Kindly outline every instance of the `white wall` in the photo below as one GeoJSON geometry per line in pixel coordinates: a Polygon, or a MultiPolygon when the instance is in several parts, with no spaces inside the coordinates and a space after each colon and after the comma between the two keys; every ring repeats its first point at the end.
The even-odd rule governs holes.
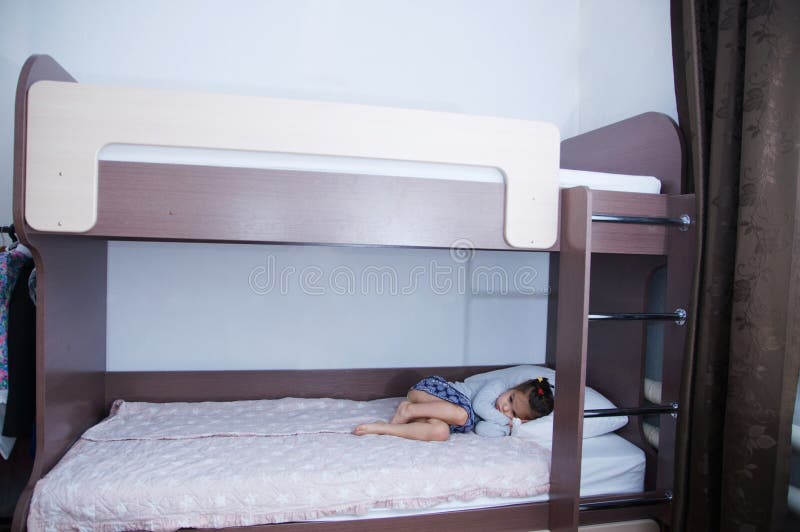
{"type": "MultiPolygon", "coordinates": [[[[0,98],[0,155],[4,156],[0,177],[0,219],[10,221],[12,96],[18,70],[29,53],[49,53],[81,82],[308,98],[547,120],[557,124],[566,138],[597,124],[650,110],[674,113],[674,100],[644,98],[640,92],[671,93],[671,67],[667,0],[603,2],[584,0],[423,1],[356,0],[120,1],[0,1],[0,98]],[[622,73],[631,60],[652,85],[616,84],[612,72],[595,66],[610,59],[622,73]],[[628,27],[647,26],[647,35],[606,26],[617,17],[628,27]],[[638,47],[652,47],[655,55],[642,63],[638,47]],[[616,51],[607,58],[604,49],[616,51]]],[[[546,255],[513,253],[479,254],[465,268],[497,264],[510,277],[521,268],[534,268],[537,296],[501,295],[480,291],[442,295],[421,288],[410,296],[371,294],[311,296],[298,289],[285,295],[255,294],[247,279],[270,255],[299,270],[316,265],[326,272],[342,264],[359,273],[371,266],[396,268],[399,278],[416,266],[451,260],[447,251],[385,249],[113,243],[109,249],[109,367],[113,369],[307,367],[426,365],[544,360],[547,266],[546,255]]]]}
{"type": "Polygon", "coordinates": [[[579,132],[588,131],[648,110],[656,110],[667,114],[677,121],[677,113],[671,57],[671,40],[669,31],[670,11],[669,0],[580,0],[580,33],[579,74],[580,78],[579,113],[579,132]]]}
{"type": "Polygon", "coordinates": [[[144,243],[135,245],[112,243],[109,265],[108,365],[115,370],[197,368],[256,369],[262,367],[298,368],[373,367],[486,364],[498,359],[509,362],[543,361],[544,328],[535,325],[546,321],[547,255],[510,252],[488,254],[479,252],[468,262],[446,250],[346,247],[144,243]],[[499,276],[486,286],[491,273],[480,265],[492,265],[494,273],[518,272],[517,279],[532,273],[526,282],[517,283],[523,290],[514,290],[513,273],[506,288],[499,276]],[[496,312],[498,302],[508,298],[520,313],[496,312]]]}
{"type": "Polygon", "coordinates": [[[28,10],[10,0],[0,0],[0,225],[6,225],[11,222],[12,210],[12,195],[13,147],[15,96],[16,84],[20,69],[25,59],[30,53],[28,38],[28,10]]]}

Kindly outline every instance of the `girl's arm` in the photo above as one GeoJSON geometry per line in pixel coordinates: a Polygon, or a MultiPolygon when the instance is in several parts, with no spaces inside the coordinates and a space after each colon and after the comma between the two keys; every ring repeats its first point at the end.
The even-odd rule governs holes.
{"type": "Polygon", "coordinates": [[[476,424],[475,431],[479,435],[491,437],[507,436],[510,432],[509,423],[512,421],[495,407],[496,399],[507,390],[504,382],[497,380],[493,380],[486,383],[477,393],[472,401],[472,406],[475,413],[481,420],[476,424]]]}
{"type": "Polygon", "coordinates": [[[484,437],[499,437],[508,436],[510,433],[510,429],[508,425],[500,425],[487,421],[480,421],[476,423],[474,430],[477,434],[484,437]]]}

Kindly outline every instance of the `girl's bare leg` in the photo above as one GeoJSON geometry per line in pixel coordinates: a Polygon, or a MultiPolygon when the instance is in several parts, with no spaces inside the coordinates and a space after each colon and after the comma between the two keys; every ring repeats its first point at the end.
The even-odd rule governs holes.
{"type": "Polygon", "coordinates": [[[392,424],[381,422],[362,424],[356,427],[353,433],[357,435],[376,434],[391,435],[408,439],[426,441],[445,441],[449,439],[450,431],[448,424],[438,419],[426,419],[403,424],[392,424]]]}
{"type": "Polygon", "coordinates": [[[408,394],[408,400],[401,402],[397,409],[395,414],[390,424],[405,424],[417,419],[428,419],[433,418],[443,421],[449,425],[462,425],[467,422],[468,414],[466,410],[461,407],[420,390],[411,390],[408,394]]]}
{"type": "Polygon", "coordinates": [[[417,403],[443,401],[444,400],[429,393],[419,390],[410,390],[407,395],[408,402],[417,403]]]}

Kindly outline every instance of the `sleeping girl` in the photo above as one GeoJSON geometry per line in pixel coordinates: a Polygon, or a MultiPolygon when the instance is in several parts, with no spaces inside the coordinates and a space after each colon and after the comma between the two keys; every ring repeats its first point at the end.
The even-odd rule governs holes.
{"type": "Polygon", "coordinates": [[[523,422],[548,415],[553,409],[553,390],[545,377],[531,377],[531,366],[519,366],[472,376],[461,382],[449,382],[438,376],[427,377],[413,386],[408,393],[406,400],[401,402],[390,422],[380,421],[358,425],[353,432],[357,435],[374,434],[392,435],[410,439],[428,441],[446,441],[451,432],[464,433],[474,430],[479,435],[490,437],[508,436],[515,422],[523,422]]]}

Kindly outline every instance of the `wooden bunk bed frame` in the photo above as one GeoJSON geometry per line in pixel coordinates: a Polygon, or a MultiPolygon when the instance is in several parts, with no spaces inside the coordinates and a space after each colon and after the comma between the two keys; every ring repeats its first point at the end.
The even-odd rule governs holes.
{"type": "MultiPolygon", "coordinates": [[[[21,240],[32,250],[38,272],[36,457],[30,480],[17,505],[12,530],[24,531],[33,488],[86,429],[105,417],[112,399],[155,402],[300,397],[342,397],[360,400],[402,395],[418,379],[433,372],[458,380],[488,367],[256,371],[106,372],[106,271],[108,240],[364,243],[442,248],[467,235],[479,249],[511,249],[503,238],[504,189],[501,183],[420,180],[412,185],[402,178],[327,174],[332,185],[319,195],[302,194],[309,182],[319,183],[320,174],[294,172],[290,181],[279,171],[120,162],[100,162],[98,216],[96,225],[82,235],[35,231],[25,222],[28,89],[39,80],[76,81],[48,56],[32,56],[23,68],[17,91],[14,179],[14,221],[21,240]],[[331,213],[332,206],[376,201],[380,217],[399,208],[390,192],[402,188],[404,205],[417,203],[436,216],[420,216],[411,228],[386,223],[363,227],[357,215],[332,227],[313,223],[331,213]],[[253,214],[265,212],[276,220],[307,220],[309,225],[254,223],[253,214]]],[[[272,532],[306,530],[576,530],[578,525],[652,518],[669,529],[674,467],[675,416],[661,415],[659,450],[646,443],[639,416],[618,433],[647,452],[647,473],[644,494],[585,498],[579,496],[584,387],[589,384],[623,408],[643,406],[645,327],[642,321],[622,320],[590,326],[590,314],[619,310],[642,313],[646,307],[648,279],[657,268],[667,265],[667,308],[687,307],[696,237],[693,224],[592,222],[593,214],[663,218],[695,217],[694,196],[680,194],[684,152],[678,130],[669,118],[652,112],[561,142],[561,167],[656,176],[662,181],[662,195],[592,191],[583,187],[561,191],[559,240],[551,250],[551,283],[547,362],[558,374],[550,500],[545,502],[394,518],[280,524],[248,527],[272,532]]],[[[679,395],[685,327],[669,324],[665,329],[662,403],[671,404],[679,395]]]]}

